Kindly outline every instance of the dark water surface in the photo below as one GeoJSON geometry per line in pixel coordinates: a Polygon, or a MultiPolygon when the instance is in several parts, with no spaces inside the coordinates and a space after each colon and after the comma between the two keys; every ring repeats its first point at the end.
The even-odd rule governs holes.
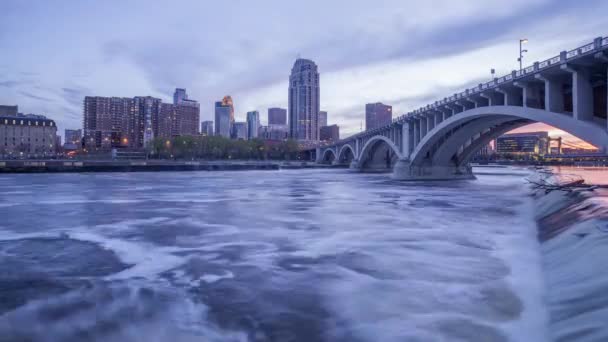
{"type": "Polygon", "coordinates": [[[474,181],[425,183],[393,182],[385,175],[364,175],[341,170],[293,170],[285,171],[95,174],[0,175],[0,341],[430,341],[546,341],[546,319],[538,243],[523,171],[497,170],[474,181]]]}

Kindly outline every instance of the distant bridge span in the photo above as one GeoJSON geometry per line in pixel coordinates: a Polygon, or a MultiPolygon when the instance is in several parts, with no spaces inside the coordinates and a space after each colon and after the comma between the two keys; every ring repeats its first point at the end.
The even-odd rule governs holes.
{"type": "Polygon", "coordinates": [[[448,97],[394,119],[392,123],[383,127],[363,132],[329,145],[317,148],[312,153],[317,163],[349,164],[351,168],[366,172],[392,171],[394,178],[408,180],[473,178],[469,161],[481,148],[497,137],[513,129],[535,122],[542,122],[570,133],[598,147],[603,154],[608,153],[608,38],[599,37],[591,43],[570,51],[563,51],[559,55],[526,68],[448,97]]]}

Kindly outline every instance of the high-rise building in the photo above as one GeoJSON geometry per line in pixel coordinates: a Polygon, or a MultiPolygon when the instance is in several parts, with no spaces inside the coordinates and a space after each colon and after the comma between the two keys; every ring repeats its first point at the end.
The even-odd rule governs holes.
{"type": "Polygon", "coordinates": [[[213,136],[214,134],[214,122],[212,121],[203,121],[201,124],[201,134],[204,136],[213,136]]]}
{"type": "Polygon", "coordinates": [[[327,112],[325,111],[320,111],[319,114],[319,127],[328,126],[327,121],[327,112]]]}
{"type": "Polygon", "coordinates": [[[328,126],[324,126],[320,128],[320,140],[323,141],[328,141],[334,142],[339,140],[339,126],[334,124],[335,125],[328,126]]]}
{"type": "Polygon", "coordinates": [[[71,129],[67,129],[65,130],[64,139],[64,149],[69,150],[75,150],[80,148],[82,143],[82,131],[81,129],[75,130],[71,129]]]}
{"type": "Polygon", "coordinates": [[[247,113],[247,139],[250,140],[258,137],[258,132],[260,124],[259,116],[259,112],[257,111],[252,111],[247,113]]]}
{"type": "Polygon", "coordinates": [[[222,105],[224,106],[228,106],[230,109],[230,122],[232,125],[235,121],[234,112],[234,107],[233,100],[230,95],[226,95],[222,100],[222,105]]]}
{"type": "Polygon", "coordinates": [[[188,100],[188,96],[186,92],[186,89],[182,88],[176,88],[174,93],[173,100],[173,104],[176,105],[180,103],[184,100],[188,100]]]}
{"type": "Polygon", "coordinates": [[[129,98],[109,97],[93,97],[87,96],[84,100],[84,120],[83,124],[84,128],[85,147],[91,149],[107,149],[118,146],[126,145],[134,147],[138,147],[139,140],[136,138],[141,135],[143,140],[143,132],[140,132],[140,127],[144,127],[142,119],[139,115],[140,108],[135,106],[134,99],[129,98]]]}
{"type": "Polygon", "coordinates": [[[168,138],[176,136],[197,135],[199,131],[200,109],[199,104],[197,101],[186,99],[181,99],[178,104],[162,104],[157,127],[156,136],[164,138],[168,138]]]}
{"type": "Polygon", "coordinates": [[[374,129],[392,123],[392,107],[379,102],[377,103],[366,104],[366,115],[365,120],[366,126],[366,130],[374,129]]]}
{"type": "Polygon", "coordinates": [[[269,108],[268,111],[268,125],[287,125],[287,110],[283,108],[269,108]]]}
{"type": "Polygon", "coordinates": [[[139,147],[147,147],[150,142],[154,139],[154,132],[158,132],[158,125],[161,108],[161,99],[156,98],[149,96],[139,96],[134,98],[134,106],[136,107],[139,118],[135,136],[136,146],[139,147]]]}
{"type": "MultiPolygon", "coordinates": [[[[132,98],[106,97],[85,97],[84,104],[84,139],[85,147],[89,149],[108,149],[116,147],[144,148],[156,137],[168,138],[173,136],[190,135],[195,135],[199,134],[200,107],[197,101],[187,99],[184,89],[177,89],[174,99],[178,99],[176,104],[164,104],[160,99],[149,96],[140,96],[132,98]]],[[[71,139],[66,139],[66,144],[71,144],[70,148],[78,148],[80,143],[75,144],[71,139]]],[[[68,134],[66,129],[66,138],[68,134]]]]}
{"type": "Polygon", "coordinates": [[[219,101],[215,103],[215,135],[220,136],[227,138],[231,138],[231,122],[232,108],[228,105],[224,105],[223,101],[219,101]]]}
{"type": "Polygon", "coordinates": [[[24,115],[19,113],[12,115],[15,112],[11,110],[10,115],[0,115],[0,155],[11,155],[15,154],[34,155],[54,154],[56,147],[56,136],[57,128],[54,121],[49,119],[44,116],[31,114],[24,115]]]}
{"type": "Polygon", "coordinates": [[[305,59],[297,59],[291,71],[288,98],[289,104],[288,108],[289,114],[289,134],[292,139],[303,141],[319,141],[319,125],[320,97],[319,74],[317,66],[313,61],[305,59]]]}
{"type": "Polygon", "coordinates": [[[245,122],[235,122],[234,125],[234,138],[240,140],[246,140],[248,136],[247,129],[247,123],[245,122]]]}

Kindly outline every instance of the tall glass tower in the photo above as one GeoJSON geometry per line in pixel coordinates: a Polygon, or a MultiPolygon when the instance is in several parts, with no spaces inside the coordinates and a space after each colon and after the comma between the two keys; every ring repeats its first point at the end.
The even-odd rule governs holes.
{"type": "Polygon", "coordinates": [[[319,141],[319,122],[320,100],[319,74],[317,65],[313,61],[306,59],[297,59],[291,71],[288,97],[289,105],[289,134],[290,138],[302,141],[319,141]]]}

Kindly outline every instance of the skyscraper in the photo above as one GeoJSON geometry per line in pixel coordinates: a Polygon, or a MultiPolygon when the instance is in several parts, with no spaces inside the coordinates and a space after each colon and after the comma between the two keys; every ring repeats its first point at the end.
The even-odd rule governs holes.
{"type": "Polygon", "coordinates": [[[214,122],[212,121],[203,121],[201,124],[201,134],[204,136],[213,136],[214,134],[214,122]]]}
{"type": "Polygon", "coordinates": [[[226,95],[222,100],[222,105],[224,106],[228,106],[230,109],[230,123],[233,124],[235,120],[234,115],[234,106],[233,101],[230,95],[226,95]]]}
{"type": "Polygon", "coordinates": [[[247,130],[247,123],[245,122],[235,122],[234,125],[234,139],[245,140],[246,140],[248,135],[247,130]]]}
{"type": "Polygon", "coordinates": [[[282,108],[269,108],[268,111],[268,125],[287,125],[287,110],[282,108]]]}
{"type": "Polygon", "coordinates": [[[319,114],[319,127],[322,127],[327,126],[327,112],[325,111],[320,111],[319,114]]]}
{"type": "Polygon", "coordinates": [[[374,129],[392,123],[392,107],[379,102],[377,103],[366,104],[366,115],[365,119],[366,125],[366,130],[374,129]]]}
{"type": "Polygon", "coordinates": [[[258,131],[260,124],[259,116],[259,112],[257,111],[251,111],[247,113],[247,139],[250,140],[258,137],[258,131]]]}
{"type": "Polygon", "coordinates": [[[225,105],[224,106],[223,101],[219,101],[215,103],[215,135],[220,136],[227,138],[231,138],[231,118],[232,110],[231,106],[225,105]]]}
{"type": "Polygon", "coordinates": [[[182,88],[176,88],[174,93],[173,100],[173,104],[176,105],[180,103],[181,101],[189,99],[188,98],[188,96],[186,92],[186,89],[182,88]]]}
{"type": "Polygon", "coordinates": [[[288,97],[289,105],[289,132],[290,138],[303,141],[319,141],[319,124],[320,98],[319,75],[317,66],[313,61],[305,59],[297,59],[291,71],[288,97]]]}

